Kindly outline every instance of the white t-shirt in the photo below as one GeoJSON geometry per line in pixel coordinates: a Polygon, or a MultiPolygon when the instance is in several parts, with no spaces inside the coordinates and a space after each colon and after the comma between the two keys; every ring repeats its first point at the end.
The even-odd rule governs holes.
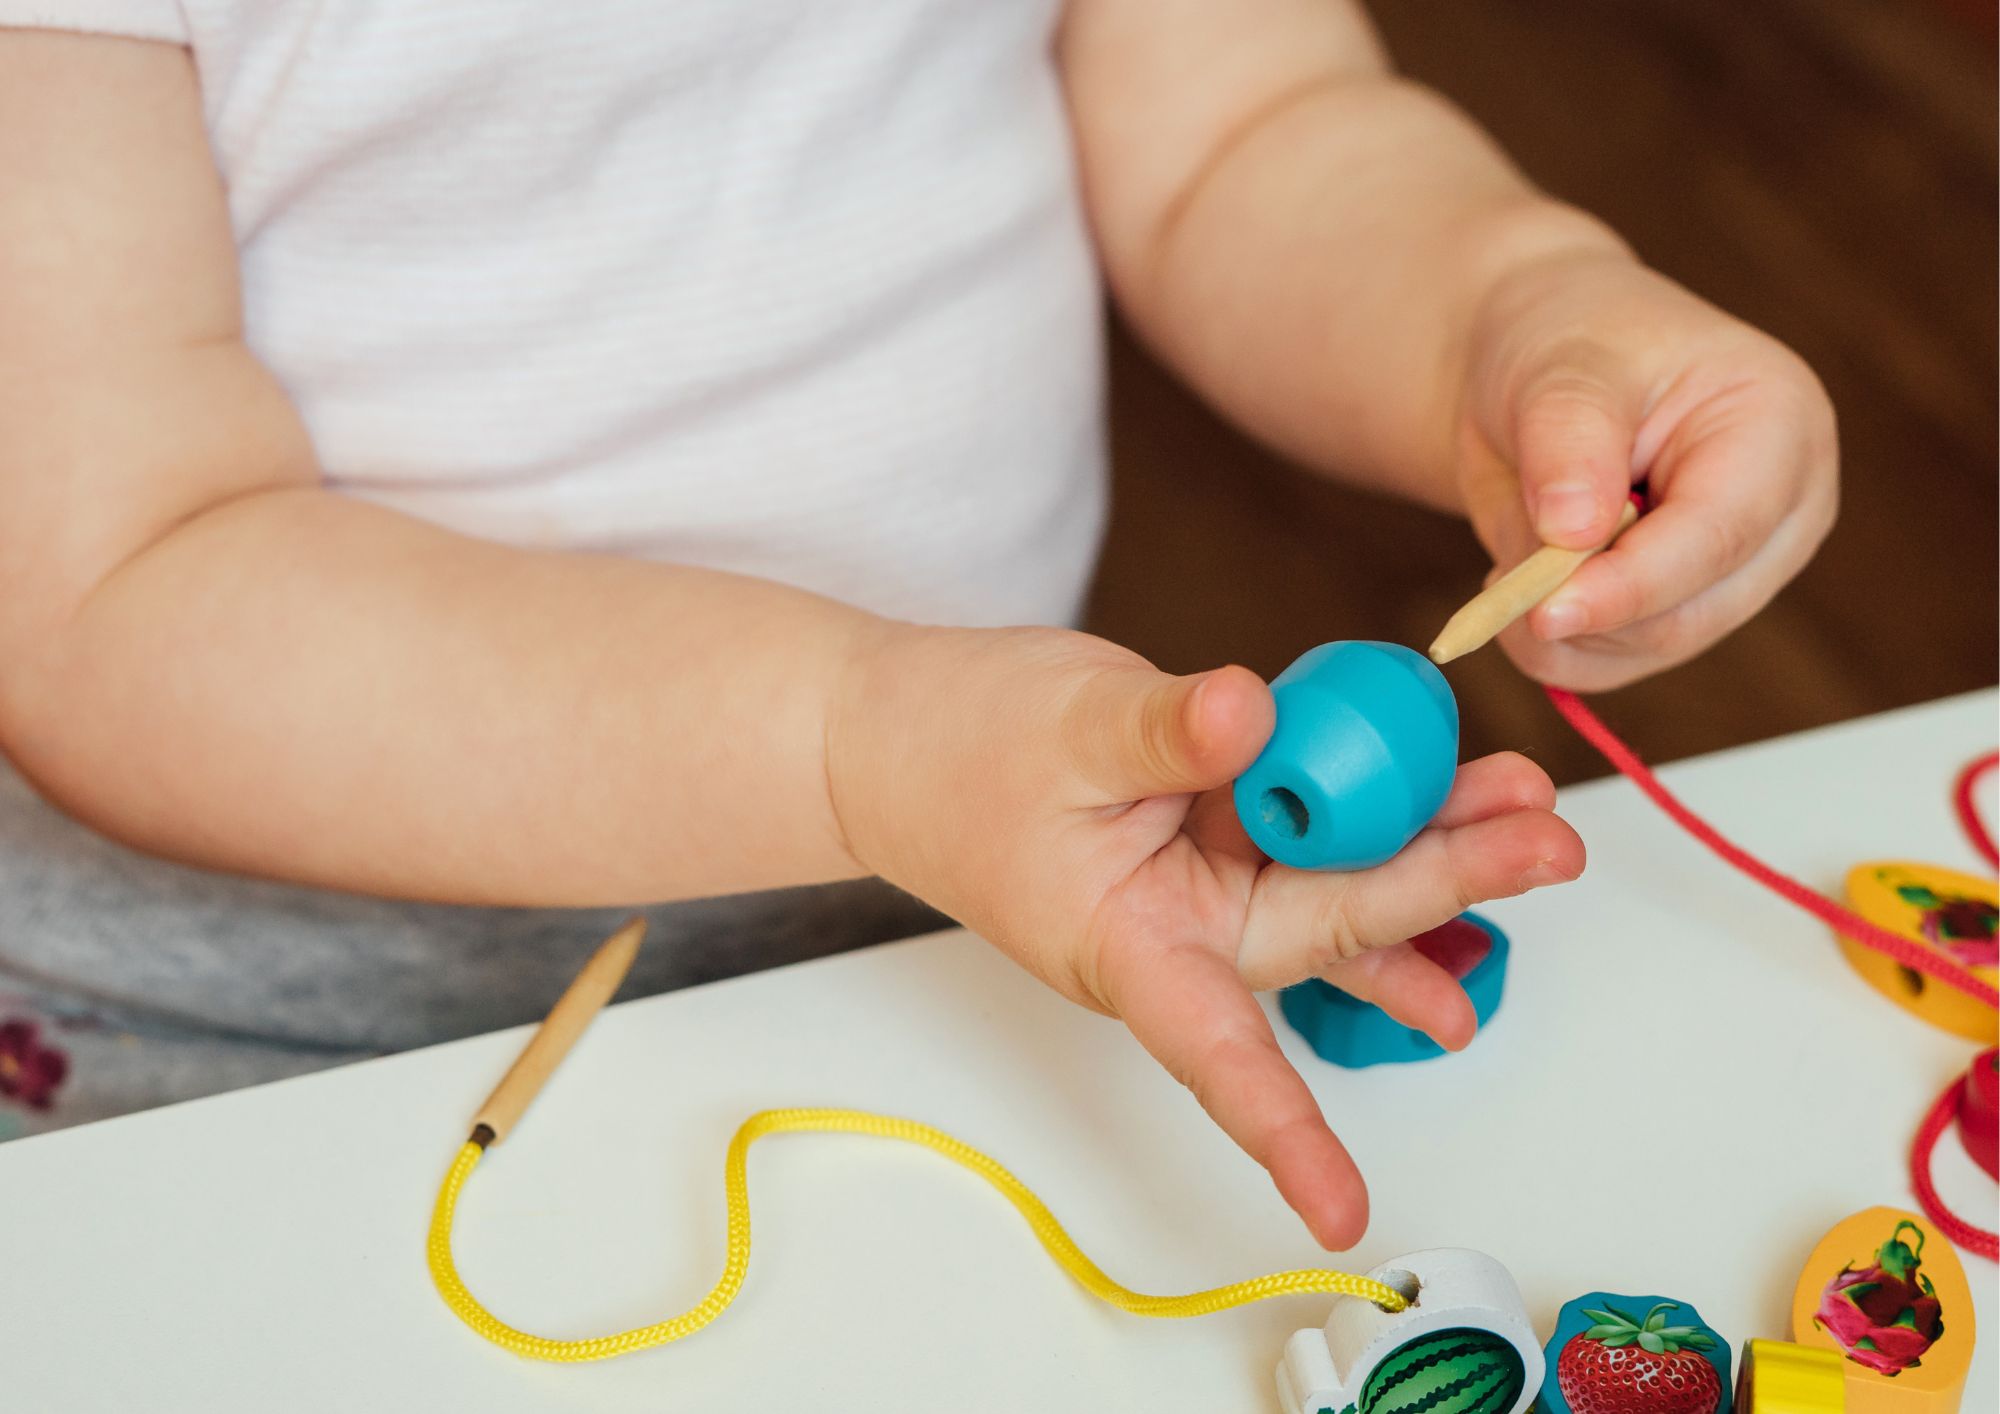
{"type": "Polygon", "coordinates": [[[896,616],[969,624],[1069,621],[1077,612],[1100,532],[1104,506],[1100,304],[1050,47],[1056,0],[51,0],[0,0],[0,22],[151,37],[191,46],[242,261],[249,341],[295,398],[333,486],[462,531],[509,543],[604,550],[735,570],[799,584],[896,616]]]}

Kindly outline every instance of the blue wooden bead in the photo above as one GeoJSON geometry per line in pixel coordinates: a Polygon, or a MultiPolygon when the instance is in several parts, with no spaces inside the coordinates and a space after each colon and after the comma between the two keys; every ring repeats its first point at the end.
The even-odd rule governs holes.
{"type": "MultiPolygon", "coordinates": [[[[1419,1061],[1446,1055],[1445,1049],[1423,1032],[1405,1025],[1379,1009],[1315,977],[1283,989],[1279,994],[1280,1013],[1320,1059],[1350,1070],[1381,1064],[1419,1061]]],[[[1479,914],[1466,912],[1446,928],[1465,924],[1486,934],[1488,953],[1459,979],[1474,1007],[1477,1025],[1482,1030],[1497,1011],[1503,996],[1510,945],[1505,932],[1479,914]]]]}
{"type": "Polygon", "coordinates": [[[1443,675],[1426,657],[1398,644],[1344,640],[1315,647],[1287,668],[1272,684],[1278,723],[1265,749],[1233,786],[1236,811],[1251,839],[1274,861],[1299,869],[1349,870],[1373,867],[1391,858],[1431,821],[1451,788],[1457,758],[1458,714],[1455,699],[1443,675]]]}

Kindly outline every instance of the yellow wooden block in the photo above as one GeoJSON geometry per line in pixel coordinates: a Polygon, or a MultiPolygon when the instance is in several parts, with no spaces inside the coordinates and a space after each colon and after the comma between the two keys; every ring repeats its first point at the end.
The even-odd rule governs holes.
{"type": "Polygon", "coordinates": [[[1956,1414],[1976,1343],[1974,1312],[1966,1276],[1950,1243],[1920,1215],[1891,1207],[1874,1207],[1841,1221],[1814,1247],[1795,1289],[1791,1320],[1794,1342],[1841,1355],[1847,1414],[1956,1414]]]}
{"type": "MultiPolygon", "coordinates": [[[[1879,861],[1857,865],[1846,878],[1848,905],[1864,918],[1971,969],[1976,976],[1991,984],[2000,979],[2000,940],[1996,940],[1996,922],[2000,922],[2000,889],[1995,880],[1913,862],[1879,861]]],[[[1907,1010],[1938,1027],[1973,1040],[1992,1043],[2000,1023],[1993,1008],[1843,936],[1839,943],[1852,966],[1875,988],[1907,1010]]]]}
{"type": "Polygon", "coordinates": [[[1841,1356],[1830,1350],[1777,1341],[1753,1339],[1746,1342],[1741,1353],[1739,1378],[1734,1397],[1734,1414],[1844,1414],[1846,1385],[1841,1356]]]}

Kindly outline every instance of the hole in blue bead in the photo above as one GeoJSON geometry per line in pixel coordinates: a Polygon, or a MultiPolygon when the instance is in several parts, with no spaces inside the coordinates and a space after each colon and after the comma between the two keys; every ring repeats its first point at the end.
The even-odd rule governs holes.
{"type": "Polygon", "coordinates": [[[1283,787],[1266,788],[1260,799],[1260,811],[1265,824],[1282,837],[1295,840],[1302,838],[1310,827],[1310,815],[1304,803],[1297,794],[1283,787]]]}

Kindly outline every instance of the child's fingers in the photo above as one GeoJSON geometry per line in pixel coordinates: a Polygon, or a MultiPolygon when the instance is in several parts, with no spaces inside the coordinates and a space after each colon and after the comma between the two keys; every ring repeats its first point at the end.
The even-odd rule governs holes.
{"type": "MultiPolygon", "coordinates": [[[[1459,766],[1450,793],[1431,824],[1433,828],[1452,828],[1520,809],[1550,809],[1555,803],[1555,787],[1545,771],[1520,753],[1502,751],[1459,766]]],[[[1230,862],[1262,865],[1267,859],[1243,830],[1230,792],[1222,788],[1204,795],[1189,812],[1183,827],[1207,857],[1226,857],[1230,862]]]]}
{"type": "Polygon", "coordinates": [[[1786,520],[1758,553],[1740,570],[1667,611],[1624,624],[1615,629],[1548,642],[1536,636],[1525,624],[1512,625],[1498,641],[1523,672],[1540,681],[1581,692],[1612,690],[1657,671],[1691,659],[1760,611],[1809,558],[1824,537],[1832,517],[1804,511],[1786,520]]]}
{"type": "Polygon", "coordinates": [[[1236,810],[1232,791],[1227,785],[1206,793],[1196,800],[1184,820],[1182,828],[1205,858],[1218,868],[1239,872],[1247,880],[1267,863],[1267,858],[1245,831],[1236,810]]]}
{"type": "Polygon", "coordinates": [[[1107,958],[1102,981],[1108,1002],[1147,1050],[1194,1095],[1203,1108],[1244,1151],[1269,1172],[1283,1199],[1299,1214],[1318,1243],[1331,1250],[1343,1250],[1359,1240],[1367,1223],[1367,1193],[1357,1166],[1326,1123],[1312,1093],[1281,1052],[1265,1013],[1224,958],[1195,943],[1155,950],[1121,949],[1122,966],[1107,958]]]}
{"type": "Polygon", "coordinates": [[[1094,672],[1079,688],[1063,714],[1064,737],[1073,764],[1108,803],[1204,791],[1231,780],[1249,766],[1270,735],[1275,715],[1268,687],[1252,671],[1235,665],[1188,677],[1176,677],[1137,665],[1094,672]]]}
{"type": "Polygon", "coordinates": [[[1431,828],[1453,828],[1519,809],[1549,810],[1555,804],[1555,787],[1544,770],[1517,752],[1500,752],[1460,765],[1448,797],[1431,822],[1431,828]]]}
{"type": "Polygon", "coordinates": [[[1418,1029],[1449,1050],[1459,1050],[1469,1043],[1477,1029],[1477,1014],[1461,983],[1447,970],[1406,943],[1366,952],[1340,963],[1323,974],[1323,979],[1360,1000],[1376,1005],[1399,1023],[1418,1029]]]}
{"type": "MultiPolygon", "coordinates": [[[[1782,520],[1782,514],[1767,519],[1767,507],[1738,506],[1736,495],[1706,498],[1693,494],[1665,501],[1646,515],[1609,550],[1585,563],[1568,582],[1527,617],[1527,628],[1546,643],[1615,632],[1641,620],[1671,612],[1714,586],[1732,581],[1764,548],[1782,520]]],[[[1780,576],[1767,585],[1772,593],[1784,580],[1780,576]]]]}
{"type": "Polygon", "coordinates": [[[1442,924],[1476,903],[1575,878],[1584,868],[1583,842],[1568,824],[1546,810],[1525,808],[1453,828],[1428,828],[1392,860],[1374,869],[1349,873],[1312,873],[1272,865],[1264,870],[1253,887],[1238,964],[1246,984],[1258,989],[1287,985],[1307,975],[1326,975],[1334,966],[1367,950],[1400,942],[1442,924]]]}
{"type": "Polygon", "coordinates": [[[1512,434],[1514,457],[1527,514],[1541,543],[1574,548],[1598,546],[1611,535],[1633,483],[1633,452],[1641,408],[1622,365],[1608,353],[1591,347],[1566,348],[1561,359],[1530,380],[1515,401],[1512,434]]]}
{"type": "Polygon", "coordinates": [[[1816,448],[1794,418],[1781,416],[1757,399],[1739,407],[1719,407],[1706,422],[1671,440],[1655,466],[1655,506],[1607,552],[1592,559],[1529,617],[1529,628],[1547,642],[1607,632],[1671,611],[1760,562],[1742,588],[1759,607],[1804,563],[1831,525],[1836,497],[1830,464],[1815,466],[1816,448]],[[1785,555],[1774,558],[1760,555],[1789,523],[1801,532],[1789,538],[1785,555]]]}
{"type": "Polygon", "coordinates": [[[1521,625],[1513,626],[1498,640],[1513,660],[1535,679],[1579,692],[1607,691],[1688,660],[1753,617],[1809,555],[1821,532],[1804,521],[1788,521],[1759,555],[1741,571],[1675,608],[1611,631],[1546,644],[1521,625]]]}

